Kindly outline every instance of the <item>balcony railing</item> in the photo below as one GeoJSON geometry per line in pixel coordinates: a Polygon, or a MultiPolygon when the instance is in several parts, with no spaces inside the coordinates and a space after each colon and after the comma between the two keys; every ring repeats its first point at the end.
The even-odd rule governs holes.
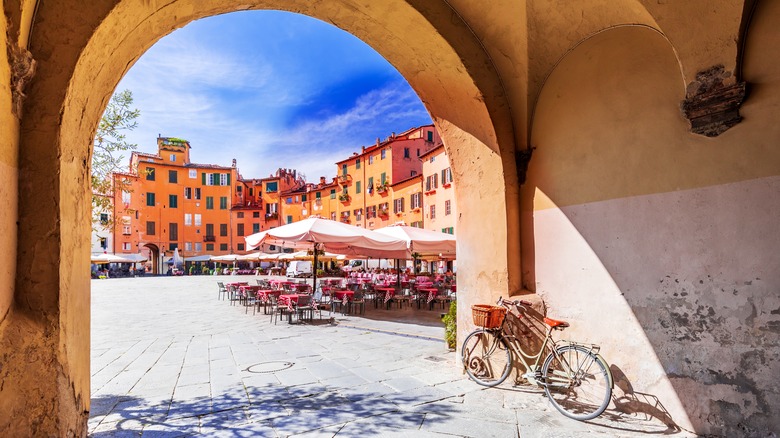
{"type": "Polygon", "coordinates": [[[340,194],[338,198],[340,202],[345,202],[345,203],[350,201],[350,195],[346,194],[340,194]]]}
{"type": "Polygon", "coordinates": [[[265,215],[265,219],[268,220],[273,220],[278,219],[279,216],[278,213],[274,212],[270,213],[266,213],[265,215]]]}
{"type": "Polygon", "coordinates": [[[338,180],[339,184],[346,185],[347,185],[351,182],[352,178],[350,174],[345,175],[341,174],[343,175],[338,175],[338,180]]]}
{"type": "Polygon", "coordinates": [[[206,235],[203,237],[203,241],[206,242],[215,242],[216,238],[216,236],[212,235],[206,235]]]}

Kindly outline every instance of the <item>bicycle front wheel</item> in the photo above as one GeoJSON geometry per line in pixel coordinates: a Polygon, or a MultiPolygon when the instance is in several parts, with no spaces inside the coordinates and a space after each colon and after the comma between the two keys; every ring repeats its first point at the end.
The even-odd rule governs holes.
{"type": "Polygon", "coordinates": [[[602,357],[593,353],[586,347],[575,345],[568,345],[559,348],[547,357],[542,368],[542,375],[546,394],[555,408],[564,415],[570,418],[583,421],[592,419],[603,413],[611,401],[612,381],[606,364],[602,357]]]}
{"type": "Polygon", "coordinates": [[[491,387],[498,385],[505,380],[510,373],[511,367],[511,353],[504,340],[498,337],[492,332],[480,328],[468,335],[463,344],[461,352],[463,365],[470,378],[480,385],[491,387]]]}

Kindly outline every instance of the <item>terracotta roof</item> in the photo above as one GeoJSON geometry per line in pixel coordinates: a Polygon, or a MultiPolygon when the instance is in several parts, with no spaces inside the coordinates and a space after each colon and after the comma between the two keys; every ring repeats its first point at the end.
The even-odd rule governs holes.
{"type": "Polygon", "coordinates": [[[395,183],[391,184],[391,187],[394,186],[407,182],[414,179],[418,179],[422,180],[423,175],[422,174],[418,174],[418,175],[411,176],[405,179],[398,181],[395,183]]]}

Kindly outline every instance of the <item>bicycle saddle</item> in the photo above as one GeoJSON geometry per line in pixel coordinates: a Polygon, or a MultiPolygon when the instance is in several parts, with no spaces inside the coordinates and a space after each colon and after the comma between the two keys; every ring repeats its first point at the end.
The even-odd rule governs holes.
{"type": "Polygon", "coordinates": [[[569,323],[562,321],[552,319],[545,317],[543,322],[552,328],[565,329],[563,328],[569,327],[569,323]]]}

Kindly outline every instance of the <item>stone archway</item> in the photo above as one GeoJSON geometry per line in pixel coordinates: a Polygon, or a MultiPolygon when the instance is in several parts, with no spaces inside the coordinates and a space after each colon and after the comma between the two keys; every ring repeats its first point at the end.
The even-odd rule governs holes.
{"type": "MultiPolygon", "coordinates": [[[[444,2],[423,5],[402,0],[357,6],[345,0],[319,2],[270,0],[244,2],[224,0],[203,5],[192,1],[149,2],[107,1],[79,9],[65,4],[41,3],[36,11],[36,23],[56,21],[65,25],[33,28],[30,51],[41,59],[37,75],[31,84],[21,124],[20,147],[20,190],[49,190],[52,201],[43,206],[24,197],[19,200],[20,240],[30,241],[35,251],[20,250],[16,292],[1,341],[4,351],[10,351],[7,372],[20,383],[5,396],[14,424],[0,424],[0,430],[35,431],[42,434],[80,435],[85,429],[89,406],[89,281],[84,272],[88,272],[89,185],[88,168],[91,141],[98,119],[117,82],[137,58],[159,38],[197,18],[243,9],[278,9],[305,14],[330,22],[364,40],[395,66],[417,92],[431,114],[449,150],[458,187],[457,200],[464,213],[459,219],[460,282],[468,292],[458,301],[466,316],[471,303],[515,292],[520,288],[518,198],[512,119],[503,86],[491,60],[466,23],[444,2]],[[33,369],[23,365],[32,354],[42,359],[33,369]],[[23,267],[32,265],[44,267],[32,278],[23,267]],[[41,397],[28,398],[28,389],[35,388],[41,397]],[[491,234],[484,233],[484,221],[491,223],[491,234]]],[[[462,318],[461,330],[469,324],[462,318]]]]}

